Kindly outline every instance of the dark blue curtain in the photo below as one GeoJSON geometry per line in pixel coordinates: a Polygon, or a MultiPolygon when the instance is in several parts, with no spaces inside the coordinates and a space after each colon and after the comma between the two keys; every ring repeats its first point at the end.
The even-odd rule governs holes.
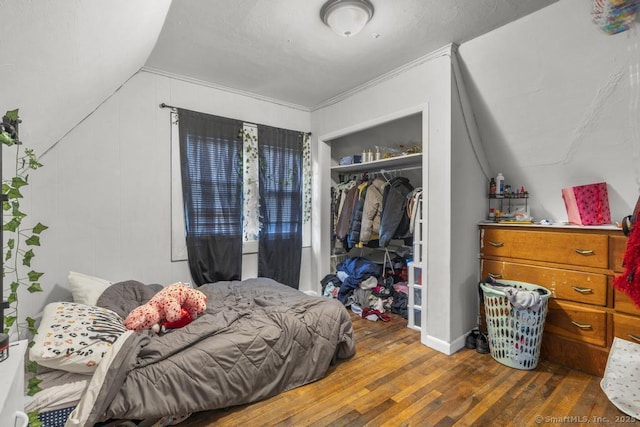
{"type": "Polygon", "coordinates": [[[267,277],[297,289],[299,285],[302,245],[302,174],[303,140],[304,134],[300,132],[258,125],[260,214],[261,226],[259,239],[258,272],[259,277],[267,277]]]}
{"type": "Polygon", "coordinates": [[[226,280],[240,280],[242,267],[242,172],[241,159],[243,142],[239,134],[243,126],[241,121],[185,110],[178,108],[183,195],[189,268],[194,282],[199,286],[203,284],[226,280]]]}

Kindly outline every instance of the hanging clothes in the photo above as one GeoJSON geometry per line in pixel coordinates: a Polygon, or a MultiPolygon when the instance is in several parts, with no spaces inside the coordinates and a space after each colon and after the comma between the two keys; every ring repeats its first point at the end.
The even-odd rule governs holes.
{"type": "Polygon", "coordinates": [[[361,229],[359,239],[362,244],[365,245],[371,241],[379,238],[380,226],[380,220],[382,212],[382,208],[383,188],[386,182],[384,178],[380,177],[376,177],[369,186],[366,195],[363,208],[361,229]]]}
{"type": "Polygon", "coordinates": [[[379,247],[387,247],[392,239],[398,237],[404,237],[408,234],[409,228],[409,218],[406,213],[407,196],[414,188],[407,177],[397,177],[390,180],[383,190],[383,200],[382,213],[380,227],[380,232],[379,247]]]}
{"type": "Polygon", "coordinates": [[[423,193],[422,187],[417,187],[407,195],[407,206],[406,213],[410,220],[409,225],[409,234],[413,235],[415,228],[415,224],[419,215],[418,209],[419,209],[423,193]]]}
{"type": "Polygon", "coordinates": [[[355,186],[355,181],[351,180],[350,181],[342,182],[331,188],[331,210],[332,216],[331,239],[331,243],[335,253],[339,253],[344,251],[341,244],[336,239],[338,224],[341,213],[348,190],[355,186]]]}
{"type": "Polygon", "coordinates": [[[358,189],[355,185],[348,190],[345,196],[343,205],[339,215],[338,222],[336,228],[336,239],[342,241],[346,243],[346,239],[348,234],[358,191],[358,189]]]}
{"type": "Polygon", "coordinates": [[[368,191],[369,183],[365,181],[358,185],[357,189],[356,200],[354,206],[352,217],[347,238],[347,244],[348,248],[353,248],[359,243],[363,212],[366,195],[368,191]]]}

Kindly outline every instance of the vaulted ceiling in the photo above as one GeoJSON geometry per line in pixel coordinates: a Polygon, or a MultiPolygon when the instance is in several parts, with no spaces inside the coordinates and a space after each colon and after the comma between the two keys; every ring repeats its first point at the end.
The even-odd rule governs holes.
{"type": "Polygon", "coordinates": [[[21,135],[39,152],[49,147],[81,121],[141,69],[274,100],[311,111],[340,95],[450,43],[460,44],[547,6],[556,0],[371,0],[375,8],[373,19],[362,32],[348,39],[336,35],[320,21],[319,12],[325,0],[111,0],[107,1],[77,0],[30,1],[0,0],[0,44],[2,48],[0,59],[0,109],[20,108],[21,116],[30,122],[21,135]]]}
{"type": "Polygon", "coordinates": [[[172,3],[164,26],[146,65],[154,69],[259,95],[312,109],[336,96],[451,43],[460,44],[529,14],[557,0],[372,0],[375,10],[372,19],[362,32],[350,38],[339,37],[322,23],[319,13],[325,0],[180,0],[172,3]]]}

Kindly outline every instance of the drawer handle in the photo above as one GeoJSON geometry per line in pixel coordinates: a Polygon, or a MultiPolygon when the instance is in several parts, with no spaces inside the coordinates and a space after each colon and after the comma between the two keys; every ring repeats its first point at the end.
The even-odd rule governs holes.
{"type": "Polygon", "coordinates": [[[573,289],[577,292],[582,294],[586,294],[593,293],[593,289],[592,288],[588,288],[576,286],[572,286],[573,289]]]}
{"type": "Polygon", "coordinates": [[[572,321],[571,323],[581,329],[591,329],[592,327],[592,325],[583,323],[575,322],[577,321],[572,321]]]}
{"type": "Polygon", "coordinates": [[[594,250],[589,250],[585,249],[575,248],[575,252],[579,254],[585,256],[592,255],[596,254],[594,250]]]}
{"type": "Polygon", "coordinates": [[[640,337],[639,337],[636,335],[632,334],[628,334],[629,337],[633,340],[640,343],[640,337]]]}
{"type": "Polygon", "coordinates": [[[501,279],[502,277],[502,275],[500,274],[488,273],[489,277],[493,278],[494,279],[501,279]]]}
{"type": "Polygon", "coordinates": [[[497,242],[489,241],[488,244],[494,247],[503,247],[504,245],[504,243],[502,242],[497,242]]]}

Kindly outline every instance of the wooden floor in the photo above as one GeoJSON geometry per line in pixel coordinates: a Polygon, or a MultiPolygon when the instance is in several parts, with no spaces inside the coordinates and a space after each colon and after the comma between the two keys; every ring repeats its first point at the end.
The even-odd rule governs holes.
{"type": "Polygon", "coordinates": [[[493,426],[578,425],[619,425],[621,420],[633,423],[606,398],[599,385],[600,378],[541,360],[536,369],[528,371],[509,368],[497,362],[488,354],[480,354],[472,349],[463,349],[450,357],[419,344],[419,332],[406,328],[406,320],[393,314],[391,322],[371,321],[352,315],[358,352],[352,359],[340,362],[321,380],[254,404],[196,414],[179,425],[183,427],[218,426],[442,426],[454,425],[465,426],[489,425],[493,426]]]}

